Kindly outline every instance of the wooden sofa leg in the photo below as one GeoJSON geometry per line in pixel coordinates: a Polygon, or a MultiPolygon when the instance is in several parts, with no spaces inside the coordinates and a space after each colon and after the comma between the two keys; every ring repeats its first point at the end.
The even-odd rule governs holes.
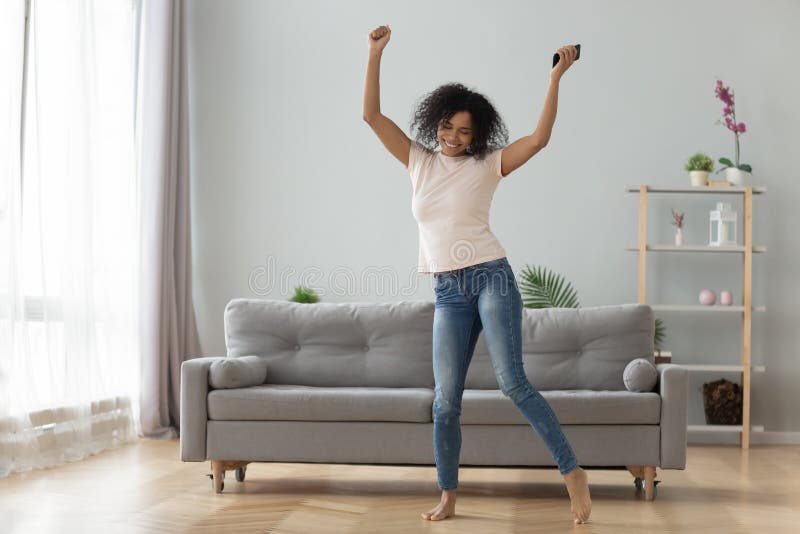
{"type": "Polygon", "coordinates": [[[245,461],[211,460],[212,476],[214,491],[219,494],[224,490],[224,484],[225,472],[228,470],[236,470],[236,481],[243,482],[245,477],[246,467],[250,462],[245,461]]]}
{"type": "Polygon", "coordinates": [[[642,466],[627,466],[627,468],[634,478],[644,478],[644,467],[642,466]]]}
{"type": "Polygon", "coordinates": [[[658,483],[655,479],[657,475],[657,468],[654,466],[626,466],[635,479],[635,484],[637,491],[644,490],[645,492],[645,498],[648,502],[654,500],[656,495],[656,484],[658,483]]]}
{"type": "Polygon", "coordinates": [[[655,499],[655,490],[656,466],[644,466],[645,482],[645,497],[647,501],[651,501],[655,499]]]}
{"type": "Polygon", "coordinates": [[[218,494],[222,492],[223,488],[223,479],[224,475],[223,462],[219,460],[211,460],[211,465],[212,471],[214,492],[218,494]]]}

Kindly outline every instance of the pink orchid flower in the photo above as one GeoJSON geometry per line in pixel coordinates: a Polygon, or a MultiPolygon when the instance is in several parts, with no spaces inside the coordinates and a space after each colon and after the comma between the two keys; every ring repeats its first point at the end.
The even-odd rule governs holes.
{"type": "Polygon", "coordinates": [[[735,137],[735,163],[725,158],[721,158],[719,161],[727,166],[733,166],[751,173],[750,165],[740,164],[739,159],[739,135],[746,132],[746,126],[744,122],[736,123],[736,116],[733,92],[729,86],[725,86],[722,81],[718,79],[715,84],[715,96],[724,103],[723,111],[724,123],[727,129],[733,132],[735,137]]]}

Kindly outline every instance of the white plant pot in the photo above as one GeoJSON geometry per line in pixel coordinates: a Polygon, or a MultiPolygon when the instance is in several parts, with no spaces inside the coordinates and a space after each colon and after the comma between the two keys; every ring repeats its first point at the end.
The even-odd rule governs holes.
{"type": "Polygon", "coordinates": [[[706,186],[708,181],[709,171],[700,171],[696,170],[689,172],[692,187],[693,186],[706,186]]]}
{"type": "Polygon", "coordinates": [[[729,167],[725,169],[725,176],[727,181],[735,185],[744,185],[749,173],[733,167],[729,167]]]}
{"type": "Polygon", "coordinates": [[[675,239],[675,245],[678,246],[682,246],[683,244],[683,239],[682,230],[683,229],[679,228],[676,230],[675,239]]]}

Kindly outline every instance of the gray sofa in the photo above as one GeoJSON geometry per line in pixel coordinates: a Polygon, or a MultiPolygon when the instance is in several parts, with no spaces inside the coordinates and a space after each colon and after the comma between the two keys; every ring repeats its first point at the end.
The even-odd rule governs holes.
{"type": "MultiPolygon", "coordinates": [[[[434,302],[410,301],[391,303],[326,303],[304,304],[275,300],[235,299],[228,304],[224,315],[227,358],[198,358],[182,363],[180,452],[182,461],[211,461],[215,491],[222,491],[225,470],[235,470],[237,480],[243,481],[247,462],[302,462],[433,465],[432,434],[433,373],[431,361],[434,302]],[[240,379],[251,382],[247,387],[212,388],[214,368],[231,362],[240,379]],[[267,363],[265,376],[231,359],[254,355],[250,360],[267,363]]],[[[526,374],[552,406],[583,467],[628,469],[648,501],[655,497],[656,469],[685,469],[688,372],[677,365],[657,365],[657,385],[648,392],[627,391],[622,375],[631,360],[643,358],[653,363],[653,314],[649,305],[625,304],[573,309],[523,309],[523,355],[526,374]]],[[[498,388],[482,332],[467,376],[461,416],[463,441],[460,465],[483,466],[556,466],[540,438],[498,388]]]]}

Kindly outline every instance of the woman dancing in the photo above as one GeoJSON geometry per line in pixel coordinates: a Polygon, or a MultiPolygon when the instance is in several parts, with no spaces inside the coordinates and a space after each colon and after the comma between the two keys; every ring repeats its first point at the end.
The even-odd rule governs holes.
{"type": "Polygon", "coordinates": [[[508,133],[502,119],[487,98],[457,83],[442,85],[424,97],[417,106],[411,126],[414,142],[380,110],[379,63],[392,34],[388,25],[376,28],[368,34],[368,56],[362,116],[391,154],[404,165],[412,178],[413,190],[412,210],[419,227],[419,273],[434,273],[436,298],[433,327],[433,364],[435,388],[433,411],[433,447],[441,498],[437,506],[421,515],[426,520],[443,520],[455,514],[461,436],[460,425],[461,403],[467,371],[479,333],[483,330],[498,384],[544,441],[566,482],[575,524],[587,522],[592,508],[586,471],[581,468],[550,405],[529,382],[523,369],[521,340],[522,302],[513,272],[502,246],[489,228],[489,213],[492,197],[500,180],[528,161],[549,143],[556,115],[559,81],[575,60],[577,50],[573,45],[558,48],[559,60],[550,73],[550,83],[536,131],[508,145],[508,133]]]}

